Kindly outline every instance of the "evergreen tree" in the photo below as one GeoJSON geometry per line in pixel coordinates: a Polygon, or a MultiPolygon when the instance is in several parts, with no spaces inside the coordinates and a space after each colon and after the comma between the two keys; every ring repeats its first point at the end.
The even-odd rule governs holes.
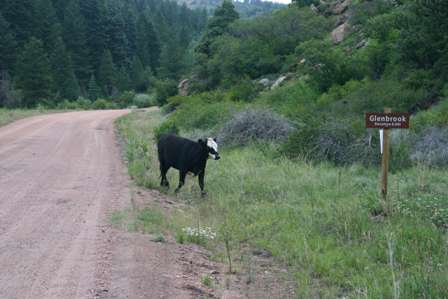
{"type": "Polygon", "coordinates": [[[227,0],[224,0],[221,6],[216,9],[213,16],[209,21],[206,28],[206,32],[198,46],[196,50],[199,53],[204,54],[208,56],[210,55],[210,47],[214,40],[219,36],[223,35],[227,30],[230,24],[239,18],[239,16],[235,9],[235,8],[231,1],[227,0]]]}
{"type": "Polygon", "coordinates": [[[91,75],[88,86],[88,96],[90,100],[94,101],[100,97],[101,93],[101,92],[100,88],[97,83],[94,75],[91,75]]]}
{"type": "Polygon", "coordinates": [[[140,60],[139,57],[135,56],[133,60],[131,68],[131,75],[130,77],[132,82],[133,88],[134,89],[139,92],[143,92],[147,88],[145,79],[144,74],[144,69],[143,65],[140,60]]]}
{"type": "Polygon", "coordinates": [[[107,35],[107,48],[111,51],[113,59],[117,65],[124,65],[126,60],[126,56],[128,52],[128,42],[125,33],[125,28],[124,21],[119,11],[118,7],[113,5],[109,5],[108,8],[105,20],[105,31],[107,35]]]}
{"type": "Polygon", "coordinates": [[[59,23],[51,0],[38,0],[33,3],[34,7],[34,36],[42,41],[47,52],[50,53],[54,48],[61,33],[61,27],[59,23]]]}
{"type": "Polygon", "coordinates": [[[160,44],[156,33],[154,30],[152,23],[147,21],[145,16],[141,15],[137,23],[137,36],[136,34],[137,52],[139,57],[144,66],[149,66],[153,69],[155,69],[159,66],[160,52],[160,44]]]}
{"type": "Polygon", "coordinates": [[[65,43],[72,59],[74,72],[82,88],[84,91],[88,84],[92,70],[89,58],[89,51],[87,45],[86,30],[86,24],[84,18],[80,12],[79,0],[70,0],[65,10],[63,28],[63,35],[65,43]]]}
{"type": "Polygon", "coordinates": [[[60,99],[66,99],[73,100],[77,98],[80,94],[80,88],[75,75],[73,69],[71,58],[67,51],[62,39],[58,39],[52,55],[51,60],[53,71],[53,76],[55,85],[55,89],[60,99]]]}
{"type": "Polygon", "coordinates": [[[173,40],[165,45],[163,48],[160,61],[161,66],[158,73],[161,78],[167,78],[178,79],[179,74],[183,71],[183,53],[184,55],[183,49],[179,46],[177,41],[173,40]]]}
{"type": "Polygon", "coordinates": [[[32,37],[31,40],[25,45],[18,58],[16,69],[16,78],[17,86],[22,90],[24,98],[23,101],[26,107],[33,107],[37,104],[39,100],[48,99],[51,97],[52,80],[50,63],[44,48],[42,41],[32,37]]]}
{"type": "Polygon", "coordinates": [[[0,73],[3,71],[9,71],[13,68],[15,57],[16,46],[17,46],[14,34],[10,27],[10,24],[5,20],[0,13],[0,35],[2,38],[0,45],[0,73]]]}
{"type": "Polygon", "coordinates": [[[33,31],[33,25],[32,4],[32,0],[3,0],[1,4],[3,16],[10,25],[11,30],[15,33],[17,41],[20,47],[27,42],[32,35],[33,31]]]}
{"type": "Polygon", "coordinates": [[[106,50],[103,55],[99,69],[98,74],[98,81],[101,88],[104,94],[108,96],[112,95],[114,88],[116,88],[115,66],[112,57],[110,50],[106,50]]]}
{"type": "Polygon", "coordinates": [[[86,22],[86,34],[87,44],[89,51],[89,62],[95,71],[99,68],[99,62],[106,48],[106,36],[104,28],[104,8],[100,4],[100,0],[81,0],[80,5],[81,12],[86,22]]]}

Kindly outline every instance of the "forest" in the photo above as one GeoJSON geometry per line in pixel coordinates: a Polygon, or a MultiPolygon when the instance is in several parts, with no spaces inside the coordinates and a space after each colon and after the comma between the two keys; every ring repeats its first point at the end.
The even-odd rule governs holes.
{"type": "Polygon", "coordinates": [[[64,0],[2,0],[0,7],[0,33],[2,40],[0,47],[0,106],[9,107],[34,107],[38,104],[54,107],[65,100],[72,101],[79,99],[94,101],[99,98],[118,97],[127,91],[144,92],[155,85],[155,79],[177,79],[182,72],[191,65],[187,55],[191,41],[198,36],[205,26],[207,14],[205,10],[191,10],[172,1],[146,0],[142,1],[64,0]]]}

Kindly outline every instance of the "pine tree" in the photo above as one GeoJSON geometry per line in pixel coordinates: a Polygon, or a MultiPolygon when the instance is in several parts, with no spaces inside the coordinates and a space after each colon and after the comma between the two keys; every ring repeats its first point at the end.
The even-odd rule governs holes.
{"type": "Polygon", "coordinates": [[[136,38],[137,48],[137,52],[141,62],[145,67],[150,66],[153,70],[159,67],[160,51],[161,51],[160,46],[159,40],[152,24],[152,23],[147,21],[145,16],[141,15],[137,23],[137,34],[136,38]]]}
{"type": "Polygon", "coordinates": [[[230,24],[239,18],[239,16],[235,9],[235,8],[231,1],[227,0],[224,0],[221,6],[217,7],[212,18],[209,21],[206,28],[206,32],[198,46],[196,52],[210,56],[210,47],[214,40],[219,36],[223,35],[227,30],[230,24]]]}
{"type": "Polygon", "coordinates": [[[101,93],[100,87],[99,87],[97,83],[94,75],[91,75],[88,86],[88,96],[91,101],[95,101],[96,100],[100,97],[101,93]]]}
{"type": "Polygon", "coordinates": [[[13,67],[15,59],[15,55],[17,44],[15,38],[15,36],[10,27],[10,24],[5,20],[0,13],[0,35],[2,39],[0,43],[0,73],[4,71],[11,71],[13,67]]]}
{"type": "Polygon", "coordinates": [[[39,100],[48,99],[51,97],[52,80],[50,63],[47,55],[45,52],[42,41],[32,37],[31,39],[24,47],[18,58],[18,61],[16,67],[16,78],[17,86],[22,90],[24,98],[23,102],[26,107],[33,107],[37,104],[39,100]]]}
{"type": "Polygon", "coordinates": [[[89,58],[89,51],[87,45],[86,31],[87,31],[84,17],[81,15],[80,11],[79,0],[70,0],[65,11],[63,27],[63,35],[65,43],[72,59],[74,72],[82,88],[84,91],[88,84],[92,70],[89,58]]]}
{"type": "Polygon", "coordinates": [[[101,2],[98,0],[81,0],[80,5],[81,12],[86,22],[86,34],[87,44],[89,51],[89,57],[88,59],[90,64],[96,71],[99,67],[99,62],[106,48],[106,34],[104,28],[104,13],[105,9],[101,6],[101,2]]]}
{"type": "Polygon", "coordinates": [[[77,98],[80,94],[80,88],[75,75],[73,69],[71,58],[67,51],[62,39],[59,38],[54,49],[53,53],[51,57],[51,61],[53,70],[53,76],[55,85],[55,89],[60,99],[64,99],[73,100],[77,98]]]}
{"type": "Polygon", "coordinates": [[[128,52],[128,41],[126,37],[124,21],[121,15],[118,7],[113,5],[109,5],[108,7],[104,25],[107,36],[107,48],[111,51],[113,59],[117,65],[125,65],[126,60],[126,56],[128,52]]]}
{"type": "Polygon", "coordinates": [[[106,50],[103,55],[99,69],[98,74],[98,81],[101,88],[103,92],[106,96],[110,96],[116,86],[115,67],[110,50],[106,50]]]}
{"type": "Polygon", "coordinates": [[[51,0],[38,0],[33,2],[34,12],[34,33],[33,35],[42,41],[47,52],[51,52],[54,48],[56,44],[58,39],[61,35],[61,25],[59,24],[57,16],[51,0]]]}
{"type": "Polygon", "coordinates": [[[33,33],[33,21],[32,8],[32,0],[3,0],[1,7],[3,16],[10,25],[11,30],[15,33],[18,44],[21,48],[29,39],[33,33]]]}

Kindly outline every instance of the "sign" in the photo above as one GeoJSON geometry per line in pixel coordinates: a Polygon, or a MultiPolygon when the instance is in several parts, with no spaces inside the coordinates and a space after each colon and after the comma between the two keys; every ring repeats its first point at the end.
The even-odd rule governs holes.
{"type": "Polygon", "coordinates": [[[392,112],[369,112],[365,114],[365,118],[366,128],[392,129],[408,129],[409,125],[410,113],[392,112]]]}

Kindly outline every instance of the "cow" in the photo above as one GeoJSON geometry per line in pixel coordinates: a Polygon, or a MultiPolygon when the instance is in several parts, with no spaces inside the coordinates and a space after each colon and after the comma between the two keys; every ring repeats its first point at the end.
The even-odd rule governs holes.
{"type": "Polygon", "coordinates": [[[206,194],[204,190],[204,180],[206,164],[208,159],[211,158],[215,160],[219,160],[218,146],[216,138],[199,139],[197,142],[174,135],[161,135],[157,145],[161,176],[161,187],[169,187],[169,183],[166,176],[168,170],[172,167],[179,170],[179,184],[175,191],[177,194],[185,182],[185,178],[188,173],[192,173],[195,177],[197,175],[202,197],[206,194]]]}

